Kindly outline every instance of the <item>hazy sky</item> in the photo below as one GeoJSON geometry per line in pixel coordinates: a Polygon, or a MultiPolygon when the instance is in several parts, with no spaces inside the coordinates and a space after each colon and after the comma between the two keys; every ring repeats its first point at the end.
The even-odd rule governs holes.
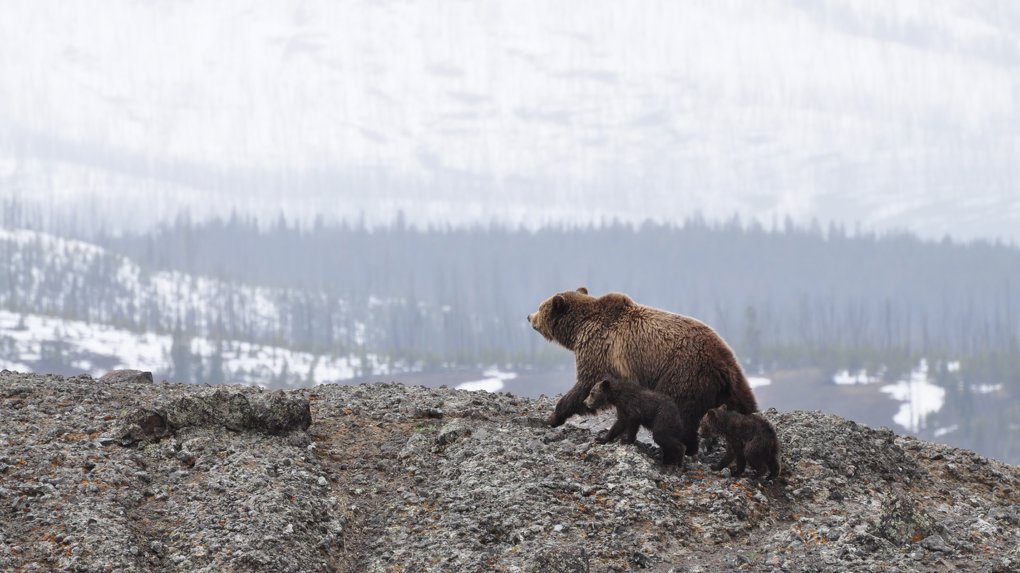
{"type": "Polygon", "coordinates": [[[0,21],[0,193],[40,202],[46,208],[144,225],[185,205],[197,213],[224,212],[234,206],[264,214],[358,216],[384,221],[402,208],[412,221],[461,223],[494,219],[531,224],[611,218],[677,220],[698,212],[710,217],[834,219],[871,228],[907,227],[928,236],[1005,237],[1020,242],[1020,4],[1010,1],[756,1],[458,1],[279,2],[234,0],[216,2],[120,1],[82,3],[7,0],[0,21]]]}

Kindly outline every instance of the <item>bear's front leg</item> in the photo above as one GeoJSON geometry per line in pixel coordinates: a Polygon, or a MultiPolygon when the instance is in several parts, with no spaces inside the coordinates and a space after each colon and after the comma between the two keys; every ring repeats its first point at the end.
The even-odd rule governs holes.
{"type": "Polygon", "coordinates": [[[574,386],[560,399],[551,415],[547,418],[546,423],[552,427],[557,427],[565,423],[568,418],[576,414],[589,414],[593,412],[583,403],[600,378],[587,373],[583,374],[580,368],[578,378],[574,386]]]}
{"type": "Polygon", "coordinates": [[[595,438],[595,443],[605,444],[610,442],[623,433],[625,426],[623,420],[617,419],[613,426],[609,429],[606,435],[595,438]]]}
{"type": "Polygon", "coordinates": [[[715,464],[711,466],[711,469],[715,471],[719,471],[727,467],[735,458],[734,451],[732,448],[728,448],[721,460],[715,464]]]}
{"type": "Polygon", "coordinates": [[[589,413],[590,411],[584,404],[584,400],[588,394],[575,391],[576,387],[561,398],[557,404],[552,414],[547,418],[546,423],[552,427],[558,427],[565,423],[568,418],[576,414],[589,413]]]}

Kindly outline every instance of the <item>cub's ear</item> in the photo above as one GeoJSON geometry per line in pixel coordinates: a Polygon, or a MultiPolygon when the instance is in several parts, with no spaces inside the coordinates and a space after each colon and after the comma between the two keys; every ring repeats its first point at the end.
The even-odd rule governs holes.
{"type": "Polygon", "coordinates": [[[589,294],[587,288],[582,286],[582,287],[577,288],[576,291],[582,294],[587,295],[589,294]]]}
{"type": "Polygon", "coordinates": [[[722,404],[717,408],[719,412],[723,412],[728,411],[728,405],[726,404],[722,404]]]}
{"type": "Polygon", "coordinates": [[[597,388],[601,391],[604,392],[608,392],[610,388],[610,383],[608,379],[604,379],[597,384],[597,388]]]}
{"type": "Polygon", "coordinates": [[[569,305],[565,297],[559,294],[554,296],[552,303],[552,310],[554,314],[561,314],[567,311],[569,305]]]}

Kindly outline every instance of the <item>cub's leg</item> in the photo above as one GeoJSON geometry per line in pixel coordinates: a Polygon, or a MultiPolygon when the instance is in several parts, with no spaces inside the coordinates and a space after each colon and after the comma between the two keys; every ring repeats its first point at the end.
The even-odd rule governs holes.
{"type": "Polygon", "coordinates": [[[605,444],[613,440],[623,432],[626,427],[623,420],[618,418],[614,425],[609,430],[605,436],[595,438],[595,442],[602,444],[605,444]]]}
{"type": "Polygon", "coordinates": [[[630,422],[627,427],[627,435],[623,441],[627,444],[634,444],[636,440],[637,435],[640,428],[640,423],[636,422],[630,422]]]}
{"type": "Polygon", "coordinates": [[[663,452],[663,465],[675,465],[682,466],[685,452],[685,447],[682,441],[681,441],[671,434],[663,432],[654,432],[653,437],[654,441],[659,445],[663,452]]]}
{"type": "Polygon", "coordinates": [[[719,471],[729,466],[730,463],[732,463],[735,457],[734,452],[734,448],[728,446],[726,451],[724,455],[720,460],[720,461],[710,467],[715,471],[719,471]]]}
{"type": "Polygon", "coordinates": [[[739,477],[744,473],[746,465],[746,460],[745,456],[743,452],[737,449],[736,456],[736,464],[731,473],[731,477],[739,477]]]}

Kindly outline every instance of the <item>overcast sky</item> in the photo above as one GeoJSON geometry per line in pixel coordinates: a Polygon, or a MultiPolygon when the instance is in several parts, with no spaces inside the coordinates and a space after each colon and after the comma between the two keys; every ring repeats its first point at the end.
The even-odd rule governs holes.
{"type": "Polygon", "coordinates": [[[199,215],[241,208],[263,215],[358,217],[383,222],[402,209],[412,222],[465,223],[494,220],[531,224],[609,220],[679,220],[696,213],[712,218],[835,220],[868,228],[907,228],[927,236],[1000,237],[1020,242],[1020,3],[1009,1],[834,1],[679,2],[668,0],[621,2],[583,0],[292,2],[226,0],[217,2],[109,1],[102,4],[7,0],[0,21],[0,194],[39,202],[50,212],[70,211],[142,226],[186,206],[199,215]]]}

